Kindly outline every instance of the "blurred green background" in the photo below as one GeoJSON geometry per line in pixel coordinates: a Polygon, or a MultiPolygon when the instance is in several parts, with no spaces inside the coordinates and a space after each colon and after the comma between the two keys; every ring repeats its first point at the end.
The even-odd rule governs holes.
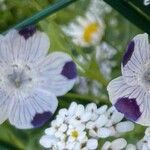
{"type": "MultiPolygon", "coordinates": [[[[68,37],[61,31],[61,27],[73,21],[78,16],[84,16],[85,13],[89,8],[93,0],[79,0],[67,8],[66,8],[40,21],[37,25],[38,28],[48,34],[51,42],[50,52],[59,50],[60,51],[64,51],[70,54],[78,64],[78,73],[80,77],[74,88],[70,92],[64,96],[59,98],[59,108],[68,107],[72,100],[84,104],[91,102],[95,102],[98,106],[105,104],[110,105],[107,94],[106,88],[108,81],[120,75],[121,73],[120,63],[128,42],[137,34],[143,32],[124,18],[124,17],[104,3],[101,3],[97,9],[98,13],[104,20],[106,28],[105,33],[101,42],[106,42],[110,46],[116,50],[116,53],[110,58],[106,61],[114,62],[116,64],[111,67],[110,77],[105,79],[105,75],[102,71],[100,66],[104,59],[97,61],[95,57],[96,52],[94,47],[84,48],[79,47],[73,44],[69,37],[68,37]],[[83,85],[84,83],[86,87],[84,91],[80,90],[83,85]],[[79,56],[82,57],[82,61],[78,60],[79,56]],[[78,81],[82,80],[83,83],[78,81]]],[[[30,17],[35,13],[49,5],[54,3],[57,1],[51,0],[0,0],[0,31],[1,33],[5,31],[21,21],[26,18],[30,17]]],[[[20,130],[15,128],[8,123],[10,122],[6,122],[0,126],[0,150],[40,150],[44,149],[39,145],[39,139],[43,134],[44,129],[48,127],[49,123],[41,128],[29,130],[20,130]]],[[[144,134],[144,127],[143,127],[137,125],[134,131],[122,136],[132,143],[133,143],[139,140],[144,134]]],[[[101,146],[101,144],[105,141],[100,139],[99,150],[101,146]]],[[[103,59],[103,52],[102,54],[101,54],[103,59]]]]}

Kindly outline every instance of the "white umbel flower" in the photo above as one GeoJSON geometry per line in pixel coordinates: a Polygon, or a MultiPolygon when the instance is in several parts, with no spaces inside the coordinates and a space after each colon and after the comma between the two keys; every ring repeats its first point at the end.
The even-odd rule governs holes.
{"type": "Polygon", "coordinates": [[[44,137],[40,140],[40,144],[46,148],[51,148],[49,149],[55,150],[54,147],[59,150],[65,150],[63,149],[74,150],[95,150],[98,146],[98,139],[105,138],[112,136],[113,136],[133,130],[134,124],[128,121],[121,122],[123,118],[123,115],[117,111],[114,107],[110,107],[109,110],[107,105],[104,105],[98,108],[96,104],[92,103],[91,103],[86,106],[84,106],[73,101],[68,109],[63,108],[59,110],[58,114],[56,117],[56,119],[51,122],[51,127],[45,130],[45,133],[44,138],[46,135],[46,141],[43,141],[44,137]],[[49,139],[49,143],[47,145],[47,137],[51,138],[52,136],[52,140],[53,142],[55,138],[57,139],[55,143],[51,145],[51,139],[49,139]],[[126,127],[123,126],[125,125],[126,127]]]}
{"type": "Polygon", "coordinates": [[[4,36],[0,34],[0,68],[1,72],[0,81],[0,93],[1,97],[0,104],[0,124],[4,122],[7,119],[9,119],[10,123],[16,127],[23,129],[37,127],[42,126],[53,114],[57,108],[58,102],[56,97],[64,94],[72,88],[74,84],[76,77],[76,67],[70,56],[65,53],[61,52],[55,52],[51,54],[47,55],[50,44],[48,36],[44,32],[36,31],[34,27],[31,26],[19,31],[15,30],[11,30],[4,36]]]}
{"type": "Polygon", "coordinates": [[[75,20],[77,21],[69,24],[71,25],[62,28],[64,32],[65,33],[69,36],[73,37],[72,38],[73,43],[80,46],[84,47],[88,47],[96,44],[100,41],[104,33],[104,24],[101,18],[90,12],[87,12],[85,16],[86,17],[79,17],[75,20]]]}

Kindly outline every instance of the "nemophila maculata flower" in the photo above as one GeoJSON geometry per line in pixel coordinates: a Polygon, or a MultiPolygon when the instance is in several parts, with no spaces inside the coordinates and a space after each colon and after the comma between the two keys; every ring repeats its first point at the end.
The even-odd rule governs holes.
{"type": "Polygon", "coordinates": [[[125,53],[121,64],[122,76],[119,77],[111,81],[108,86],[108,91],[110,100],[119,112],[123,113],[126,118],[139,124],[147,126],[150,126],[150,116],[149,118],[150,110],[150,47],[148,39],[148,35],[146,33],[144,34],[140,34],[134,37],[129,44],[125,53]]]}
{"type": "Polygon", "coordinates": [[[90,12],[87,12],[85,16],[86,17],[77,17],[76,22],[73,22],[68,25],[70,26],[64,27],[62,28],[64,32],[65,33],[71,37],[74,44],[84,47],[88,47],[96,44],[100,41],[104,33],[104,24],[101,18],[98,16],[90,12]]]}
{"type": "Polygon", "coordinates": [[[36,30],[34,26],[29,26],[19,31],[15,30],[11,30],[5,35],[0,35],[0,69],[1,73],[0,80],[0,94],[1,98],[0,103],[0,125],[8,118],[11,124],[18,128],[24,129],[42,126],[46,121],[48,121],[55,111],[57,107],[58,103],[57,96],[63,95],[73,87],[75,80],[77,75],[76,66],[72,59],[68,54],[61,52],[55,52],[48,54],[50,43],[48,36],[44,33],[36,30]]]}

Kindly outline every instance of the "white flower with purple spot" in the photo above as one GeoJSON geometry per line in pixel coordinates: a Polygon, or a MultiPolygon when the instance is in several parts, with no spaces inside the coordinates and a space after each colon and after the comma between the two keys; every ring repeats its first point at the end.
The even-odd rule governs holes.
{"type": "Polygon", "coordinates": [[[122,76],[119,77],[111,81],[108,86],[108,91],[110,100],[119,112],[123,113],[126,118],[139,124],[146,125],[144,126],[149,126],[150,124],[150,116],[149,118],[150,110],[150,101],[149,103],[150,95],[150,47],[148,39],[148,35],[146,33],[144,34],[140,34],[134,37],[132,41],[130,42],[123,58],[122,64],[121,69],[122,67],[122,76]]]}
{"type": "Polygon", "coordinates": [[[50,45],[48,36],[44,33],[36,30],[34,26],[31,26],[19,31],[15,30],[11,30],[4,36],[0,34],[0,68],[1,72],[0,81],[0,93],[1,97],[0,104],[0,125],[8,118],[11,124],[18,128],[24,129],[28,128],[39,127],[43,125],[53,114],[57,108],[58,102],[56,96],[60,96],[64,94],[72,88],[74,84],[77,75],[75,63],[71,60],[73,59],[65,53],[61,52],[55,52],[51,54],[47,55],[50,45]]]}

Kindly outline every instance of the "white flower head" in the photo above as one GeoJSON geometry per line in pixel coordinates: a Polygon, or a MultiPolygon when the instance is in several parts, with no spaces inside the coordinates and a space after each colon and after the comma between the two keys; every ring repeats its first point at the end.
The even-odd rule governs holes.
{"type": "Polygon", "coordinates": [[[72,102],[69,107],[68,109],[63,108],[59,110],[58,114],[56,117],[56,119],[51,122],[51,127],[47,129],[46,128],[45,133],[49,138],[53,137],[52,140],[54,139],[54,136],[58,141],[53,144],[51,144],[51,139],[49,140],[50,144],[49,143],[47,144],[47,139],[45,139],[46,141],[40,142],[44,147],[54,149],[53,147],[57,147],[59,149],[80,150],[78,149],[85,150],[93,150],[97,148],[98,144],[98,139],[105,138],[112,136],[116,136],[117,135],[115,134],[128,132],[134,129],[134,125],[132,122],[126,121],[121,122],[123,118],[123,115],[117,111],[114,107],[110,107],[109,110],[107,105],[104,105],[98,108],[96,104],[95,103],[91,103],[85,106],[75,103],[77,102],[72,102]],[[114,130],[114,132],[112,135],[112,130],[114,130]],[[111,119],[111,125],[109,122],[111,119]]]}
{"type": "MultiPolygon", "coordinates": [[[[85,107],[82,105],[75,102],[73,102],[69,105],[71,106],[67,109],[60,109],[57,116],[56,115],[56,119],[51,122],[51,127],[45,130],[45,134],[40,140],[40,144],[46,148],[50,148],[53,150],[54,150],[54,147],[56,147],[56,149],[63,150],[63,149],[74,150],[80,150],[78,149],[85,150],[95,150],[98,146],[98,140],[89,135],[88,130],[88,128],[86,128],[86,123],[90,121],[93,114],[92,113],[97,110],[97,106],[93,103],[90,104],[85,107]],[[54,144],[50,144],[53,143],[50,141],[54,141],[55,137],[57,139],[54,144]],[[47,137],[50,137],[49,142],[47,142],[47,137]],[[51,138],[52,136],[52,140],[51,138]],[[45,137],[45,141],[44,139],[45,137]]],[[[104,107],[103,110],[101,108],[101,112],[103,111],[104,113],[104,107]]]]}
{"type": "Polygon", "coordinates": [[[74,23],[69,23],[71,24],[67,27],[64,27],[62,28],[64,32],[65,33],[73,38],[72,39],[72,40],[74,44],[84,47],[88,47],[96,44],[100,41],[104,33],[104,24],[101,18],[90,12],[87,12],[85,17],[78,17],[74,23]]]}
{"type": "Polygon", "coordinates": [[[150,101],[149,103],[150,95],[150,48],[148,39],[148,35],[146,33],[144,34],[140,34],[134,37],[132,41],[130,42],[123,58],[121,69],[122,71],[122,76],[119,77],[111,81],[108,86],[108,91],[110,100],[119,112],[123,113],[126,118],[137,123],[147,126],[150,126],[150,119],[149,115],[150,111],[150,101]]]}
{"type": "Polygon", "coordinates": [[[16,127],[23,129],[37,127],[41,126],[50,118],[57,108],[58,102],[56,97],[64,94],[72,88],[74,84],[76,77],[76,66],[71,57],[65,53],[61,52],[55,52],[51,54],[47,55],[50,44],[48,36],[44,33],[36,30],[34,26],[29,26],[19,31],[15,30],[11,30],[4,36],[0,34],[0,68],[1,72],[0,83],[0,93],[1,97],[0,104],[0,124],[4,122],[7,119],[9,119],[10,123],[16,127]]]}

